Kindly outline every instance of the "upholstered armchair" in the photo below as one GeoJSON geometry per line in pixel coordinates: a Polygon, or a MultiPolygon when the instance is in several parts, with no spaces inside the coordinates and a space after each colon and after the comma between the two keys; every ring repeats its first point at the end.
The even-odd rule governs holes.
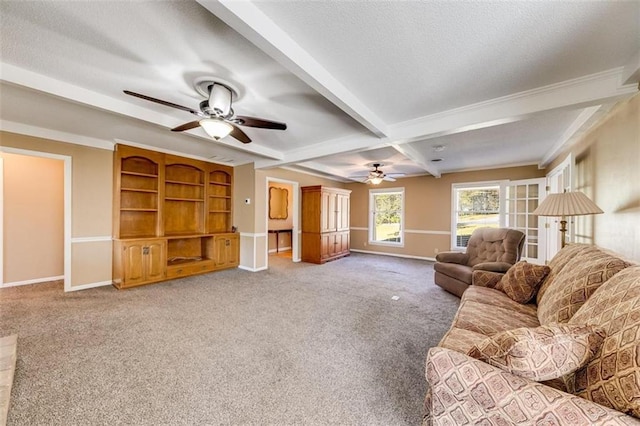
{"type": "Polygon", "coordinates": [[[474,271],[486,271],[493,272],[492,276],[499,276],[505,272],[520,259],[526,235],[520,231],[506,228],[486,228],[479,228],[474,231],[468,241],[466,252],[441,252],[436,256],[435,271],[435,284],[460,297],[473,281],[474,271]]]}

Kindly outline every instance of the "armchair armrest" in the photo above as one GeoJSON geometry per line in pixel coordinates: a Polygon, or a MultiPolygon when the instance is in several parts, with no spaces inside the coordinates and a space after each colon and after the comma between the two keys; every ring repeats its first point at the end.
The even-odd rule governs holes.
{"type": "Polygon", "coordinates": [[[485,262],[474,265],[472,269],[474,270],[481,270],[495,272],[504,273],[508,271],[513,265],[507,262],[485,262]]]}
{"type": "Polygon", "coordinates": [[[496,288],[497,284],[499,283],[504,275],[503,273],[482,270],[481,269],[477,270],[472,270],[472,285],[490,288],[496,288]]]}
{"type": "Polygon", "coordinates": [[[511,374],[478,360],[448,349],[437,347],[429,349],[426,367],[426,376],[430,386],[429,394],[425,400],[426,415],[423,424],[555,424],[588,425],[622,425],[639,424],[638,420],[620,412],[536,382],[511,374]]]}
{"type": "Polygon", "coordinates": [[[466,265],[470,257],[465,253],[459,252],[449,251],[447,252],[441,252],[435,256],[438,262],[451,263],[466,265]]]}

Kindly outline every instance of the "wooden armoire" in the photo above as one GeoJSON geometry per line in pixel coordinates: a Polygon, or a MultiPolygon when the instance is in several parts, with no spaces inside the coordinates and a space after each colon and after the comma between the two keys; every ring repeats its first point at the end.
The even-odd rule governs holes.
{"type": "Polygon", "coordinates": [[[302,187],[302,261],[321,264],[350,254],[350,190],[320,186],[302,187]]]}
{"type": "Polygon", "coordinates": [[[232,211],[233,167],[226,166],[118,144],[114,156],[113,251],[113,284],[118,288],[127,288],[190,275],[235,267],[239,265],[239,235],[232,232],[232,211]]]}

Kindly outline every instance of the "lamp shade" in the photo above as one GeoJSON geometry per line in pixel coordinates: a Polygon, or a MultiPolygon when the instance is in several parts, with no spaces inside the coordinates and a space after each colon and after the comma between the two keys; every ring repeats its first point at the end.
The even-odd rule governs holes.
{"type": "Polygon", "coordinates": [[[577,192],[569,192],[549,194],[542,202],[531,214],[542,216],[573,216],[595,214],[599,214],[604,212],[584,194],[576,191],[577,192]]]}
{"type": "Polygon", "coordinates": [[[217,140],[226,137],[233,130],[233,126],[223,120],[219,118],[205,118],[199,121],[199,123],[203,128],[207,134],[217,140]]]}
{"type": "Polygon", "coordinates": [[[371,178],[370,181],[372,184],[376,185],[380,184],[383,180],[383,178],[378,176],[378,177],[371,178]]]}

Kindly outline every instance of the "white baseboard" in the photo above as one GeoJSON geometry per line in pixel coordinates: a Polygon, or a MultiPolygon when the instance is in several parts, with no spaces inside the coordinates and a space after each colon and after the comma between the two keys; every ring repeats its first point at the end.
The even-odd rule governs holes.
{"type": "MultiPolygon", "coordinates": [[[[292,247],[279,247],[278,249],[278,253],[279,252],[289,251],[292,250],[292,247]]],[[[268,250],[268,253],[276,253],[276,249],[270,249],[272,250],[268,250]]]]}
{"type": "Polygon", "coordinates": [[[368,254],[372,254],[388,256],[395,257],[415,259],[422,260],[434,261],[437,259],[430,257],[428,257],[409,255],[390,253],[380,252],[355,249],[350,249],[350,251],[355,252],[368,254]]]}
{"type": "Polygon", "coordinates": [[[57,276],[41,278],[34,279],[14,282],[4,283],[3,282],[2,287],[10,287],[26,285],[35,284],[52,281],[62,280],[64,279],[64,275],[60,276],[57,276]]]}
{"type": "Polygon", "coordinates": [[[269,268],[266,266],[258,268],[251,268],[244,266],[241,265],[237,268],[240,269],[245,270],[251,272],[257,272],[265,270],[266,270],[269,268]]]}
{"type": "Polygon", "coordinates": [[[76,286],[72,286],[66,291],[70,292],[73,291],[82,290],[99,287],[106,286],[111,286],[113,282],[114,281],[108,280],[110,281],[106,281],[91,283],[76,286]]]}

